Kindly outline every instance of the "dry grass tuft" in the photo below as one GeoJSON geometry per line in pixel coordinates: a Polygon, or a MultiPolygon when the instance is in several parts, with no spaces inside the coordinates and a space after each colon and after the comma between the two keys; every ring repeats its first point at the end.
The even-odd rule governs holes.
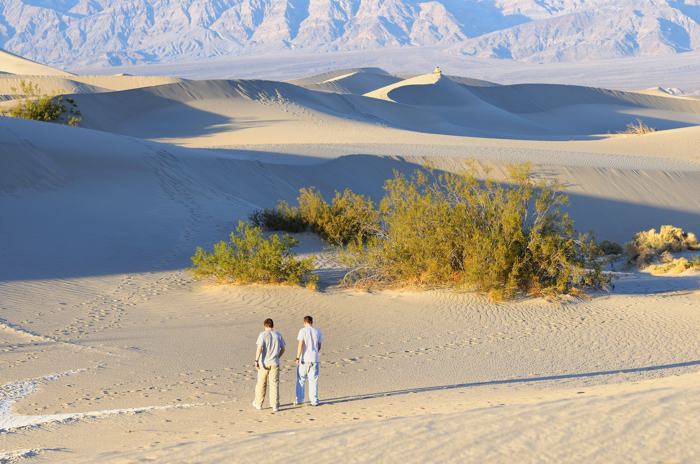
{"type": "Polygon", "coordinates": [[[620,133],[624,134],[637,135],[642,135],[651,133],[656,132],[655,128],[649,126],[638,118],[635,122],[628,124],[626,129],[620,133]]]}

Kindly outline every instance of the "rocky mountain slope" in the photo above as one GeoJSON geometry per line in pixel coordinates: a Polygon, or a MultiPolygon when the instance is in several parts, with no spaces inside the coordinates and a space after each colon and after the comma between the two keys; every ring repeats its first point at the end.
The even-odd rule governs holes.
{"type": "Polygon", "coordinates": [[[0,0],[0,48],[52,65],[71,66],[117,65],[199,59],[293,49],[329,51],[428,46],[439,46],[462,55],[531,61],[566,61],[640,55],[653,56],[679,53],[700,48],[700,0],[484,0],[73,0],[0,0]]]}

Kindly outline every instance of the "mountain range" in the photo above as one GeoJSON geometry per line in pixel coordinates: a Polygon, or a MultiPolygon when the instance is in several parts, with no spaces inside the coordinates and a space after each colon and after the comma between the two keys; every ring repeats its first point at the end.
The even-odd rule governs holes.
{"type": "Polygon", "coordinates": [[[294,50],[326,52],[406,47],[438,47],[457,55],[535,62],[575,61],[633,56],[653,56],[683,53],[700,48],[700,0],[182,0],[0,0],[0,48],[48,64],[61,67],[130,65],[144,63],[163,63],[294,50]]]}

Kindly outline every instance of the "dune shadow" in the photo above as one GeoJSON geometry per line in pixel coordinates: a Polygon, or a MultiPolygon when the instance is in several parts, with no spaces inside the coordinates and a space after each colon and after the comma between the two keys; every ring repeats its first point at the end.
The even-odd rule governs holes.
{"type": "Polygon", "coordinates": [[[657,130],[668,130],[700,125],[700,102],[679,100],[651,95],[575,86],[544,84],[525,84],[494,86],[481,86],[456,83],[458,87],[473,95],[472,100],[459,101],[459,95],[452,96],[430,86],[418,85],[406,86],[393,91],[392,95],[406,93],[406,98],[396,103],[364,96],[352,95],[335,96],[346,100],[346,117],[364,116],[369,122],[378,122],[385,126],[424,133],[458,136],[540,141],[599,140],[612,134],[623,133],[638,120],[657,130]]]}
{"type": "Polygon", "coordinates": [[[378,398],[399,396],[411,394],[450,390],[474,388],[488,386],[521,384],[576,379],[581,379],[601,377],[623,374],[630,374],[677,369],[700,366],[700,360],[692,360],[683,362],[659,365],[646,366],[633,368],[624,368],[613,370],[566,374],[558,374],[546,376],[483,381],[423,387],[419,387],[385,391],[339,397],[323,400],[323,404],[341,404],[378,398]]]}
{"type": "Polygon", "coordinates": [[[556,110],[528,114],[508,113],[480,114],[478,118],[473,115],[464,115],[465,110],[425,106],[422,110],[440,115],[434,118],[430,124],[402,124],[391,121],[381,121],[387,126],[417,132],[464,137],[475,137],[508,140],[539,141],[547,142],[562,141],[588,141],[603,140],[615,135],[628,133],[630,127],[641,122],[655,131],[661,131],[698,126],[698,123],[645,114],[643,107],[629,107],[623,106],[597,107],[584,105],[579,108],[566,107],[556,110]]]}

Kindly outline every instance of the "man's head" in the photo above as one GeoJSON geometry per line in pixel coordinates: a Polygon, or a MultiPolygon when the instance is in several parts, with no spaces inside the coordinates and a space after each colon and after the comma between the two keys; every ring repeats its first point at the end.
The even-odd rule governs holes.
{"type": "Polygon", "coordinates": [[[274,327],[274,323],[272,319],[271,318],[267,318],[264,322],[264,328],[268,329],[272,329],[274,327]]]}
{"type": "Polygon", "coordinates": [[[306,315],[303,320],[306,327],[306,325],[310,326],[313,325],[313,320],[312,316],[306,315]]]}

